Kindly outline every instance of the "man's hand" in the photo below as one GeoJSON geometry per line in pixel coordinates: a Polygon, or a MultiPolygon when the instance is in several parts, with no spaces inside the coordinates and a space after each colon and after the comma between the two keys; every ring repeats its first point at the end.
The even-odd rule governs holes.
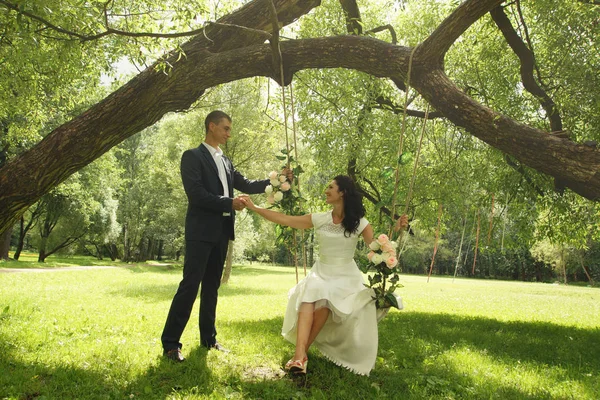
{"type": "Polygon", "coordinates": [[[234,198],[232,202],[232,209],[238,211],[239,211],[243,210],[246,206],[241,197],[239,196],[235,198],[234,198]]]}
{"type": "Polygon", "coordinates": [[[408,226],[408,216],[405,214],[404,214],[396,221],[394,229],[397,232],[401,230],[405,230],[408,226]]]}
{"type": "Polygon", "coordinates": [[[251,198],[247,195],[240,195],[239,197],[244,204],[247,209],[253,210],[257,207],[256,206],[253,202],[251,198]]]}

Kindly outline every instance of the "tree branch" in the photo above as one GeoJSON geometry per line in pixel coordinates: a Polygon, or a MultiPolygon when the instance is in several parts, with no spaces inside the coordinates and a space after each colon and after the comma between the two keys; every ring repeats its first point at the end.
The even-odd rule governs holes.
{"type": "Polygon", "coordinates": [[[502,3],[504,0],[468,0],[463,3],[449,16],[442,22],[434,32],[419,45],[415,55],[415,61],[420,60],[421,62],[432,63],[439,66],[443,65],[443,60],[446,53],[455,41],[475,22],[496,6],[502,3]]]}
{"type": "Polygon", "coordinates": [[[532,180],[523,165],[516,162],[508,155],[504,154],[504,158],[507,164],[521,175],[521,176],[538,195],[542,197],[546,194],[544,190],[532,180]]]}
{"type": "MultiPolygon", "coordinates": [[[[371,108],[376,108],[384,110],[388,110],[396,114],[402,114],[404,111],[404,107],[398,105],[390,99],[386,97],[382,96],[378,96],[374,99],[375,103],[371,105],[371,108]]],[[[425,112],[417,110],[407,109],[406,111],[407,115],[420,118],[425,118],[425,112]]],[[[444,118],[442,114],[438,112],[429,112],[428,119],[444,118]]]]}
{"type": "Polygon", "coordinates": [[[357,4],[356,0],[339,0],[345,15],[346,19],[346,26],[348,34],[355,35],[363,35],[362,21],[359,8],[357,4]]]}
{"type": "Polygon", "coordinates": [[[389,25],[385,25],[366,31],[365,34],[382,32],[383,31],[388,30],[390,33],[392,37],[392,44],[397,44],[397,36],[395,30],[392,25],[387,24],[389,25]]]}
{"type": "Polygon", "coordinates": [[[169,33],[135,32],[129,32],[113,28],[109,26],[108,19],[107,8],[110,2],[107,2],[104,6],[103,18],[106,30],[97,34],[89,35],[83,34],[63,28],[41,17],[20,8],[19,5],[8,2],[5,0],[0,0],[0,4],[7,8],[42,24],[49,29],[67,36],[76,38],[83,42],[97,40],[109,35],[116,35],[128,37],[173,38],[194,36],[203,32],[205,27],[185,32],[169,33]]]}
{"type": "Polygon", "coordinates": [[[562,131],[563,129],[561,117],[555,103],[541,86],[536,81],[534,75],[535,61],[533,53],[525,44],[514,29],[502,7],[499,6],[490,11],[492,18],[504,36],[507,42],[513,51],[518,57],[521,63],[520,71],[522,82],[526,90],[536,97],[540,102],[546,113],[549,119],[552,131],[562,131]]]}

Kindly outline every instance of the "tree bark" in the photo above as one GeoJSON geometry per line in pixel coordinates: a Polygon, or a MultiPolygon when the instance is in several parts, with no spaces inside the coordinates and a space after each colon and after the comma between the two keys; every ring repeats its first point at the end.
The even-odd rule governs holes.
{"type": "Polygon", "coordinates": [[[221,284],[227,284],[230,278],[230,277],[232,270],[233,248],[233,242],[230,241],[229,244],[225,265],[223,273],[221,280],[221,284]]]}
{"type": "MultiPolygon", "coordinates": [[[[8,163],[0,171],[0,220],[0,233],[9,228],[31,204],[52,188],[123,140],[159,120],[165,113],[188,108],[208,87],[252,76],[269,76],[280,82],[278,71],[273,68],[273,56],[270,44],[264,44],[265,34],[252,35],[246,30],[238,30],[232,25],[242,25],[253,29],[272,32],[269,9],[263,1],[255,0],[207,28],[206,34],[194,38],[183,45],[184,57],[174,52],[164,57],[172,67],[166,74],[151,67],[78,117],[56,129],[34,147],[8,163]]],[[[501,0],[466,0],[413,52],[411,84],[434,108],[452,122],[483,141],[534,169],[559,179],[575,192],[591,200],[600,200],[600,151],[522,124],[481,105],[461,91],[443,71],[443,58],[448,48],[469,26],[499,4],[501,0]]],[[[394,45],[373,38],[354,36],[335,37],[284,41],[280,43],[285,71],[284,83],[290,83],[294,72],[308,68],[348,68],[391,79],[401,88],[406,79],[409,58],[413,49],[394,45]]],[[[275,0],[280,24],[286,25],[319,4],[318,0],[275,0]]]]}
{"type": "Polygon", "coordinates": [[[12,234],[12,229],[7,229],[4,233],[0,235],[0,260],[8,260],[9,258],[9,253],[12,234]]]}

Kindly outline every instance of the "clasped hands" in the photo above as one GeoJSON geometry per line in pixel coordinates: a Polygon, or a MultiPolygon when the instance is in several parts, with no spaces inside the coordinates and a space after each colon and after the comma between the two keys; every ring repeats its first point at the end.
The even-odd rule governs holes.
{"type": "Polygon", "coordinates": [[[254,204],[251,199],[247,194],[242,194],[233,199],[233,206],[232,206],[236,211],[240,211],[244,209],[244,208],[248,208],[252,209],[254,206],[254,204]]]}
{"type": "MultiPolygon", "coordinates": [[[[249,206],[253,206],[252,201],[248,195],[243,194],[238,196],[233,199],[232,204],[232,209],[236,211],[240,211],[249,206]]],[[[282,169],[282,175],[286,176],[291,183],[294,178],[293,171],[289,168],[286,167],[282,169]]]]}

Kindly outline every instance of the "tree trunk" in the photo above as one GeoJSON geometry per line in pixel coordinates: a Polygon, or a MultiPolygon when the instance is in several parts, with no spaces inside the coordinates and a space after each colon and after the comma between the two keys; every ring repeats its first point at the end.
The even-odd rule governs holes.
{"type": "Polygon", "coordinates": [[[111,244],[105,244],[105,246],[104,246],[111,259],[111,261],[116,261],[116,260],[118,257],[118,251],[117,246],[113,243],[109,243],[111,244]]]}
{"type": "Polygon", "coordinates": [[[4,233],[0,235],[0,260],[8,260],[12,234],[12,229],[7,229],[4,233]]]}
{"type": "Polygon", "coordinates": [[[99,246],[98,244],[94,243],[94,244],[96,251],[96,258],[99,260],[103,260],[103,255],[102,250],[103,252],[103,246],[99,246]]]}
{"type": "Polygon", "coordinates": [[[127,224],[123,224],[123,261],[127,262],[131,261],[131,256],[130,252],[129,239],[127,224]]]}
{"type": "Polygon", "coordinates": [[[233,248],[233,243],[231,240],[229,243],[228,251],[227,253],[225,266],[221,280],[222,285],[223,284],[227,284],[229,280],[232,270],[233,248]]]}
{"type": "Polygon", "coordinates": [[[20,221],[19,237],[15,251],[13,258],[16,260],[18,260],[24,246],[24,240],[26,232],[25,229],[24,218],[25,217],[21,216],[20,221]]]}
{"type": "Polygon", "coordinates": [[[158,245],[158,250],[157,259],[158,261],[162,261],[163,254],[164,240],[162,239],[160,239],[158,245]]]}
{"type": "Polygon", "coordinates": [[[46,236],[42,236],[39,249],[38,258],[38,262],[42,262],[41,263],[45,262],[46,257],[47,257],[46,253],[46,249],[48,237],[46,236]]]}
{"type": "MultiPolygon", "coordinates": [[[[186,109],[208,88],[231,81],[254,76],[269,76],[280,82],[279,65],[275,63],[271,45],[262,43],[271,35],[260,31],[273,32],[267,2],[255,0],[207,27],[203,35],[197,36],[180,46],[186,57],[181,57],[179,51],[174,51],[158,61],[170,66],[167,74],[151,66],[106,98],[76,118],[54,130],[35,146],[9,162],[0,171],[0,211],[0,232],[4,232],[40,197],[69,176],[127,138],[159,120],[165,113],[186,109]]],[[[481,105],[461,91],[443,71],[443,62],[446,51],[474,23],[499,4],[503,0],[466,0],[426,39],[415,50],[364,36],[343,36],[285,41],[280,43],[284,68],[284,83],[288,84],[296,71],[309,68],[351,68],[376,76],[389,78],[403,90],[412,53],[411,86],[450,121],[485,142],[530,167],[559,179],[575,192],[589,199],[600,200],[600,151],[522,124],[481,105]]],[[[319,0],[274,0],[280,26],[285,26],[318,5],[319,0]]]]}

